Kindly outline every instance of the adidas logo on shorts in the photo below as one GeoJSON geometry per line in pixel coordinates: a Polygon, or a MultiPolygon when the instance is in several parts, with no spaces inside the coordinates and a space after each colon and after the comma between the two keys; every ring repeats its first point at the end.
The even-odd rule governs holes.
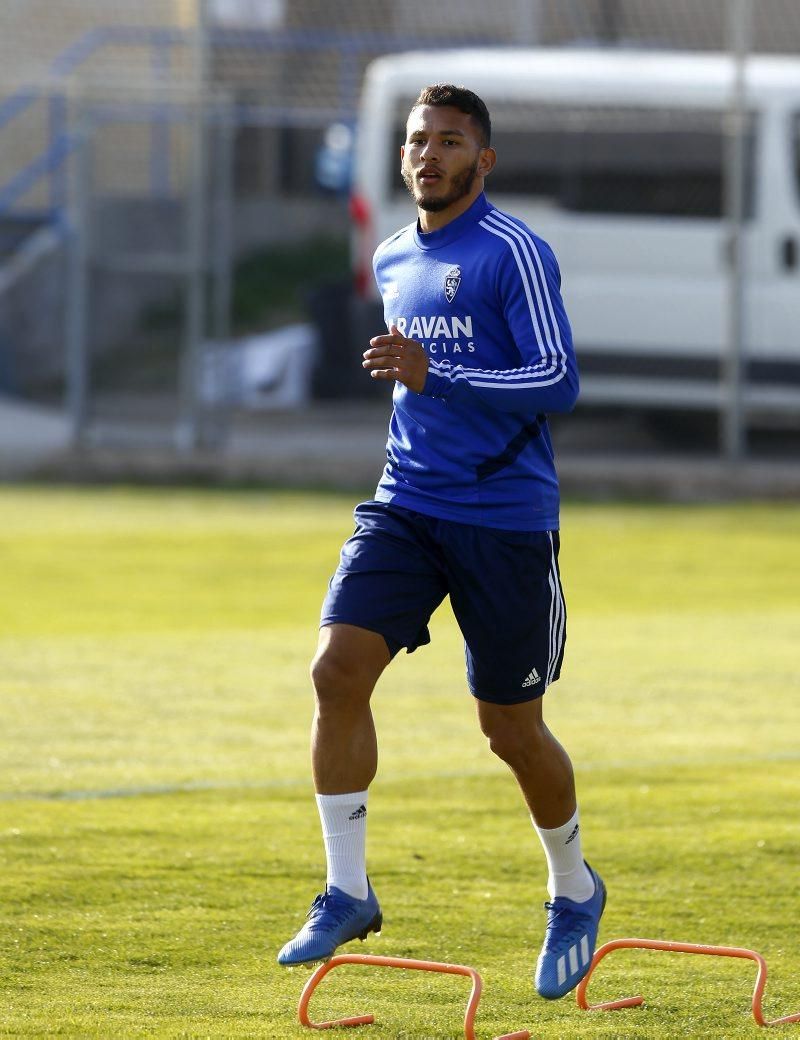
{"type": "Polygon", "coordinates": [[[541,681],[541,678],[535,666],[522,684],[522,688],[528,688],[534,686],[541,681]]]}

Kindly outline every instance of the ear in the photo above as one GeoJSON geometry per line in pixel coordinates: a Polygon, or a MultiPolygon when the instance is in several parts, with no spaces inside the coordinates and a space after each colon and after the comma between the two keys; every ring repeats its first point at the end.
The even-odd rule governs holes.
{"type": "Polygon", "coordinates": [[[496,163],[496,153],[494,149],[490,147],[481,148],[478,164],[478,175],[484,177],[491,173],[496,163]]]}
{"type": "Polygon", "coordinates": [[[405,149],[404,145],[400,145],[400,154],[401,162],[403,161],[404,157],[405,149]]]}

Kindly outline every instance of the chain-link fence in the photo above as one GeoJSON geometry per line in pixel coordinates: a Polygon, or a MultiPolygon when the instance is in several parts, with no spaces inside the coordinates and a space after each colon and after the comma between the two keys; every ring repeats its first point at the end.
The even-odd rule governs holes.
{"type": "MultiPolygon", "coordinates": [[[[382,188],[362,145],[370,129],[357,126],[366,70],[376,58],[418,51],[428,55],[385,111],[393,131],[375,145],[393,152],[408,102],[424,82],[448,78],[486,85],[495,119],[500,163],[490,191],[551,238],[562,263],[589,403],[708,409],[727,415],[726,444],[734,456],[751,415],[791,416],[800,395],[798,65],[782,56],[756,70],[751,55],[790,55],[800,51],[800,4],[786,0],[496,0],[492,5],[470,0],[141,0],[2,0],[0,21],[0,392],[51,400],[66,394],[77,436],[168,435],[188,444],[220,428],[221,410],[245,400],[242,338],[253,356],[265,331],[295,329],[276,349],[280,364],[262,370],[262,403],[286,377],[311,312],[323,342],[330,326],[355,358],[358,350],[341,330],[360,326],[348,289],[382,222],[408,223],[412,213],[389,165],[382,188]],[[521,64],[516,88],[488,80],[488,49],[501,48],[521,64]],[[654,60],[675,50],[698,59],[682,71],[654,60]],[[537,78],[530,70],[543,52],[553,68],[537,78]],[[364,199],[379,207],[365,222],[364,199]],[[354,179],[357,205],[347,207],[354,179]],[[440,52],[464,49],[445,61],[440,52]]],[[[353,390],[309,375],[306,358],[304,388],[328,397],[353,390]]]]}

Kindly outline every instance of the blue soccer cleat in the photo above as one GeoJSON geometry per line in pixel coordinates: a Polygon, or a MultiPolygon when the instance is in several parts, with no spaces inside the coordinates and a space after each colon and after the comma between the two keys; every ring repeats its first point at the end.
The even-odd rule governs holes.
{"type": "Polygon", "coordinates": [[[278,955],[278,963],[287,966],[325,960],[332,956],[338,946],[357,938],[365,940],[370,932],[380,932],[382,924],[382,913],[373,889],[368,881],[368,894],[364,900],[356,899],[334,886],[327,886],[324,894],[317,895],[307,915],[308,920],[295,937],[284,946],[278,955]]]}
{"type": "Polygon", "coordinates": [[[558,999],[573,989],[588,972],[594,953],[600,919],[606,903],[606,890],[602,878],[586,863],[595,884],[595,891],[592,897],[584,902],[576,902],[565,897],[557,897],[551,902],[545,903],[548,914],[546,936],[536,965],[535,984],[537,992],[546,999],[558,999]]]}

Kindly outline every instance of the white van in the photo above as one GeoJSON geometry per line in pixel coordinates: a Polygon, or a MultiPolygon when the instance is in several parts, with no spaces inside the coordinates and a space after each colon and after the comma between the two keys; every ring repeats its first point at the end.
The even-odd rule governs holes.
{"type": "MultiPolygon", "coordinates": [[[[722,406],[721,362],[727,347],[730,280],[730,238],[725,217],[725,133],[734,80],[733,62],[726,55],[594,50],[485,49],[405,54],[378,59],[367,70],[358,125],[353,193],[354,263],[365,293],[373,292],[370,261],[375,244],[414,218],[414,207],[400,179],[398,151],[409,107],[421,88],[431,82],[452,82],[470,87],[485,100],[492,116],[498,163],[486,184],[492,203],[520,217],[553,246],[562,270],[563,288],[581,368],[583,402],[708,409],[722,406]]],[[[744,305],[748,413],[800,417],[800,59],[755,57],[748,62],[744,255],[747,275],[744,305]]]]}

